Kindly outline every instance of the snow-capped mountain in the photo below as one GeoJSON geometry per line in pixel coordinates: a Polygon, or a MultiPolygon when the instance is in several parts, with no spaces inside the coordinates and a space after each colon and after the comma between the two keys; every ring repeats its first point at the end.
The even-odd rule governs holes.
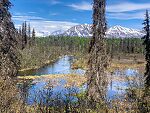
{"type": "Polygon", "coordinates": [[[48,31],[36,31],[36,36],[41,37],[49,36],[51,33],[48,31]]]}
{"type": "Polygon", "coordinates": [[[64,36],[75,36],[84,37],[88,37],[92,36],[91,29],[91,25],[87,24],[83,24],[85,25],[78,25],[71,28],[63,33],[64,36]]]}
{"type": "MultiPolygon", "coordinates": [[[[141,38],[144,34],[143,32],[139,30],[133,29],[128,28],[117,25],[117,26],[110,27],[108,30],[107,28],[106,37],[111,38],[141,38]]],[[[91,31],[92,26],[88,24],[83,24],[85,25],[78,25],[73,27],[69,29],[63,33],[61,32],[59,35],[58,31],[56,35],[71,36],[87,37],[91,37],[92,35],[92,31],[91,33],[92,29],[91,31]]]]}
{"type": "Polygon", "coordinates": [[[59,30],[52,32],[51,35],[54,36],[60,35],[64,33],[64,31],[60,30],[59,30]]]}
{"type": "Polygon", "coordinates": [[[141,38],[144,34],[143,35],[142,31],[134,29],[132,29],[120,26],[117,25],[117,26],[112,27],[107,30],[106,35],[107,37],[112,38],[135,38],[133,37],[137,38],[141,38]]]}

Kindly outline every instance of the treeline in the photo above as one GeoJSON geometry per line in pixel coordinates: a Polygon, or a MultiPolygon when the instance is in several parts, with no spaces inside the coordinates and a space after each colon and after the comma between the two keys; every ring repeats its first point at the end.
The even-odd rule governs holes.
{"type": "Polygon", "coordinates": [[[48,36],[50,37],[46,37],[43,39],[37,39],[41,41],[43,40],[44,41],[45,39],[48,44],[49,42],[49,46],[58,46],[64,49],[69,52],[77,52],[79,51],[83,53],[85,52],[86,54],[88,47],[89,43],[89,39],[80,37],[68,37],[66,36],[60,37],[48,36]]]}
{"type": "MultiPolygon", "coordinates": [[[[106,40],[106,44],[107,52],[110,53],[117,54],[121,53],[126,54],[126,53],[133,54],[140,54],[144,53],[144,51],[143,40],[139,38],[127,38],[121,39],[123,38],[107,38],[106,40]]],[[[73,50],[75,51],[79,51],[84,53],[84,52],[86,53],[88,51],[89,47],[90,38],[76,37],[59,37],[49,36],[51,37],[47,37],[43,39],[39,39],[42,41],[43,40],[47,40],[51,45],[49,46],[59,46],[64,48],[64,47],[69,50],[73,51],[73,50]]]]}
{"type": "Polygon", "coordinates": [[[109,38],[111,39],[107,39],[107,52],[114,55],[117,54],[121,54],[119,53],[124,54],[140,54],[144,53],[144,51],[143,40],[139,38],[123,38],[125,39],[117,38],[109,38]]]}
{"type": "Polygon", "coordinates": [[[28,25],[26,21],[24,22],[23,22],[21,27],[18,29],[18,33],[20,36],[21,43],[22,45],[22,49],[24,49],[27,45],[31,46],[31,45],[35,44],[35,32],[34,27],[31,31],[31,27],[29,23],[28,25]]]}

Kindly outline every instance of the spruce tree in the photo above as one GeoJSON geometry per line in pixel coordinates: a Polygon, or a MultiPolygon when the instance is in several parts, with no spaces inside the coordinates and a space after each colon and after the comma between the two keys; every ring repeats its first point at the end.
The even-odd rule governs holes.
{"type": "Polygon", "coordinates": [[[147,63],[146,62],[146,66],[145,71],[146,69],[145,76],[145,88],[143,98],[140,103],[142,104],[139,104],[139,108],[140,112],[145,113],[149,113],[150,111],[150,104],[149,106],[150,100],[150,30],[149,26],[150,28],[149,21],[150,23],[149,18],[149,14],[147,9],[146,12],[144,23],[143,22],[144,27],[145,35],[142,39],[144,40],[143,44],[145,45],[145,59],[147,63]]]}
{"type": "Polygon", "coordinates": [[[9,12],[9,10],[11,3],[8,1],[10,0],[0,0],[0,113],[13,113],[20,112],[19,110],[21,105],[18,100],[17,93],[16,85],[14,81],[18,73],[20,63],[18,57],[18,46],[20,42],[19,41],[19,36],[17,31],[14,26],[13,22],[11,20],[11,16],[9,12]]]}
{"type": "Polygon", "coordinates": [[[28,36],[27,41],[28,45],[31,46],[32,42],[31,34],[31,30],[30,23],[28,24],[27,33],[27,38],[28,36]]]}
{"type": "Polygon", "coordinates": [[[23,50],[26,46],[28,42],[27,28],[27,24],[26,21],[22,23],[22,35],[21,33],[22,37],[21,35],[22,44],[22,48],[23,50]]]}
{"type": "Polygon", "coordinates": [[[32,41],[33,46],[35,42],[35,31],[33,27],[32,34],[32,38],[31,36],[32,40],[31,38],[32,41]]]}
{"type": "Polygon", "coordinates": [[[28,25],[28,33],[29,41],[31,36],[31,31],[30,22],[28,25]]]}
{"type": "Polygon", "coordinates": [[[17,46],[19,42],[18,41],[18,33],[14,26],[14,25],[11,20],[11,16],[8,9],[9,9],[9,8],[11,4],[8,0],[1,0],[0,3],[0,16],[1,14],[0,28],[3,30],[0,30],[0,69],[1,75],[8,76],[13,77],[11,76],[15,76],[17,75],[17,71],[19,67],[19,61],[17,57],[17,46]]]}
{"type": "Polygon", "coordinates": [[[146,14],[145,17],[146,15],[143,25],[145,26],[144,29],[144,30],[146,34],[143,38],[144,39],[144,43],[143,43],[145,46],[146,54],[145,55],[146,63],[147,61],[146,67],[145,78],[146,76],[145,83],[147,87],[150,87],[150,30],[149,19],[149,15],[148,10],[146,10],[146,14]]]}
{"type": "Polygon", "coordinates": [[[24,32],[23,33],[25,45],[27,45],[28,40],[27,37],[28,39],[27,32],[27,24],[25,20],[24,25],[24,32]]]}
{"type": "Polygon", "coordinates": [[[89,61],[88,63],[89,67],[86,74],[87,74],[88,80],[88,97],[94,108],[96,102],[104,101],[105,100],[106,92],[106,86],[107,84],[106,79],[107,77],[105,73],[105,69],[107,66],[106,45],[105,47],[105,40],[106,24],[105,13],[105,9],[106,1],[104,0],[94,0],[93,9],[93,36],[90,45],[89,53],[90,55],[89,61]]]}

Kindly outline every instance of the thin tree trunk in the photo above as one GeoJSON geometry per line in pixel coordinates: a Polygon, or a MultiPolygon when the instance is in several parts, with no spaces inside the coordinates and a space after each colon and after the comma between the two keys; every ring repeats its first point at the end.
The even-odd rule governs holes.
{"type": "Polygon", "coordinates": [[[89,62],[89,68],[87,72],[88,80],[88,99],[89,97],[90,101],[99,102],[102,100],[104,100],[106,95],[106,81],[107,77],[105,73],[105,69],[107,66],[107,61],[105,39],[106,26],[105,13],[105,7],[106,1],[104,0],[94,0],[93,9],[93,37],[90,44],[90,48],[89,52],[90,54],[89,62]]]}

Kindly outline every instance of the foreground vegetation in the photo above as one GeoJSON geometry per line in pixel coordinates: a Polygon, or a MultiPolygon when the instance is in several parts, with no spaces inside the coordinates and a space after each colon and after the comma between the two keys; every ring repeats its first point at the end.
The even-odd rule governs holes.
{"type": "MultiPolygon", "coordinates": [[[[126,94],[126,98],[123,102],[118,99],[110,100],[106,103],[98,103],[96,108],[88,104],[89,98],[85,95],[87,91],[81,92],[83,93],[78,93],[74,90],[65,96],[69,99],[65,100],[58,94],[56,98],[51,97],[52,89],[53,85],[49,84],[48,87],[50,90],[43,95],[46,99],[48,103],[42,102],[42,99],[40,104],[36,99],[34,105],[29,105],[23,102],[18,101],[22,107],[18,109],[24,109],[27,113],[34,112],[32,113],[49,112],[65,112],[90,113],[99,112],[101,113],[106,112],[110,113],[115,112],[120,112],[133,111],[140,112],[140,108],[142,103],[147,103],[143,105],[149,106],[149,103],[145,98],[143,102],[142,95],[144,94],[144,90],[141,86],[137,86],[131,85],[133,87],[129,87],[128,93],[126,94]],[[73,95],[79,100],[74,102],[68,98],[73,95]]],[[[72,66],[73,69],[80,68],[87,69],[88,60],[87,62],[88,54],[88,46],[90,39],[86,38],[74,37],[46,37],[44,38],[36,38],[35,45],[31,46],[26,46],[25,50],[20,50],[22,56],[18,58],[20,58],[21,64],[21,69],[28,69],[39,68],[42,66],[55,62],[60,56],[67,55],[74,55],[77,59],[72,66]]],[[[124,48],[124,51],[117,49],[122,41],[123,40],[130,40],[128,39],[107,39],[108,46],[107,47],[107,51],[109,54],[108,58],[110,67],[107,71],[112,72],[116,69],[133,68],[140,68],[142,72],[144,71],[143,66],[144,68],[145,62],[143,56],[143,51],[142,47],[134,48],[134,52],[124,48]],[[112,51],[111,47],[114,43],[117,43],[112,51]],[[115,50],[116,53],[111,54],[110,52],[115,50]]],[[[75,84],[79,87],[86,82],[87,79],[88,78],[74,75],[45,75],[40,77],[38,76],[30,76],[18,77],[19,83],[27,83],[24,81],[29,80],[40,79],[44,76],[49,82],[53,79],[65,78],[69,82],[66,85],[69,91],[72,85],[75,84]]],[[[140,44],[143,42],[139,39],[134,39],[136,43],[140,44]]],[[[123,80],[118,78],[114,78],[114,80],[123,80]]],[[[130,81],[136,79],[132,78],[129,78],[130,81]]],[[[20,100],[24,100],[22,96],[20,100]]],[[[129,80],[125,78],[124,80],[129,80]]],[[[139,84],[137,83],[133,82],[136,84],[139,84]]],[[[149,107],[146,108],[149,109],[149,107]]]]}
{"type": "MultiPolygon", "coordinates": [[[[23,24],[23,28],[18,32],[15,28],[13,23],[11,20],[11,16],[9,12],[9,8],[11,7],[11,3],[7,0],[0,0],[0,28],[2,29],[0,32],[0,75],[0,112],[3,113],[69,113],[113,113],[125,112],[146,113],[150,112],[150,96],[149,79],[150,75],[149,70],[150,63],[149,62],[150,55],[149,44],[150,46],[149,31],[149,20],[148,13],[146,13],[147,17],[143,24],[147,25],[144,28],[147,33],[144,37],[144,43],[146,47],[145,52],[143,48],[141,39],[104,39],[104,33],[106,29],[105,16],[105,0],[99,1],[100,0],[94,1],[93,29],[94,33],[90,49],[88,53],[88,47],[90,40],[86,38],[72,37],[51,37],[35,38],[34,35],[35,31],[33,29],[32,42],[30,39],[30,32],[27,36],[26,25],[27,24],[23,24]],[[123,96],[123,98],[115,98],[111,99],[107,98],[106,94],[103,89],[108,90],[105,86],[109,84],[112,80],[105,81],[112,76],[107,77],[104,72],[104,68],[109,67],[110,62],[114,62],[112,67],[117,68],[125,68],[130,66],[128,65],[135,65],[135,67],[140,67],[144,65],[144,61],[139,59],[138,55],[144,54],[142,53],[146,53],[145,57],[147,65],[145,76],[146,76],[146,84],[144,84],[145,78],[139,74],[131,78],[125,78],[128,80],[129,86],[126,90],[126,92],[123,96]],[[88,65],[90,66],[90,70],[88,72],[89,76],[87,78],[83,76],[71,75],[53,75],[37,77],[38,76],[29,76],[17,77],[19,68],[24,69],[38,68],[46,64],[53,62],[60,56],[65,54],[69,55],[73,55],[80,59],[76,61],[77,66],[73,66],[73,68],[82,68],[89,69],[88,65]],[[26,82],[25,79],[33,80],[38,79],[36,80],[44,79],[50,83],[42,90],[38,92],[31,92],[39,94],[34,98],[34,103],[28,103],[28,97],[30,97],[30,94],[28,94],[28,85],[33,85],[26,82]],[[51,84],[51,79],[55,78],[59,79],[60,77],[68,80],[68,84],[65,86],[68,93],[62,96],[61,94],[53,94],[55,84],[51,84]],[[86,90],[77,91],[73,86],[74,83],[79,87],[86,81],[88,81],[86,90]],[[133,54],[132,61],[126,59],[125,62],[122,58],[122,56],[133,54]],[[22,84],[17,85],[18,79],[22,81],[22,84]],[[90,61],[84,60],[89,58],[89,53],[90,51],[90,61]],[[103,59],[108,60],[108,62],[104,61],[103,63],[103,59]],[[106,41],[107,45],[108,46],[104,46],[106,41]],[[98,29],[96,28],[98,23],[98,29]],[[100,30],[101,32],[97,32],[100,30]],[[108,54],[106,57],[106,53],[108,54]],[[91,98],[93,95],[93,99],[91,98]]],[[[115,77],[111,79],[122,80],[119,78],[115,77]]]]}
{"type": "MultiPolygon", "coordinates": [[[[72,102],[72,100],[63,100],[63,98],[58,96],[58,97],[54,99],[54,100],[50,98],[49,92],[45,93],[45,96],[42,94],[44,97],[48,97],[47,100],[48,104],[53,105],[53,101],[55,100],[56,101],[55,106],[46,106],[45,103],[41,102],[42,103],[35,102],[35,104],[31,106],[26,106],[27,113],[28,112],[50,112],[48,111],[55,112],[80,112],[84,113],[89,112],[87,113],[102,112],[106,112],[110,113],[115,112],[125,112],[130,111],[135,112],[140,112],[139,106],[140,108],[142,103],[146,103],[147,109],[149,109],[149,102],[142,99],[142,95],[144,94],[144,88],[140,86],[134,84],[139,84],[138,81],[137,82],[135,78],[123,78],[125,79],[114,77],[113,81],[117,80],[122,81],[127,81],[132,83],[128,89],[125,97],[126,99],[121,101],[118,99],[110,100],[109,99],[107,103],[97,103],[96,102],[97,106],[96,108],[88,104],[84,104],[89,101],[85,94],[86,94],[86,90],[82,93],[77,93],[75,90],[71,92],[71,94],[66,95],[68,99],[72,95],[79,99],[75,102],[72,102]]],[[[22,65],[25,64],[22,68],[26,68],[30,65],[27,63],[26,65],[24,62],[28,62],[32,64],[29,66],[32,67],[34,63],[31,63],[31,59],[36,63],[35,66],[42,66],[48,63],[42,62],[44,61],[42,60],[47,61],[52,60],[52,62],[48,62],[51,63],[56,60],[59,56],[64,55],[72,55],[76,56],[77,60],[73,63],[72,68],[74,69],[81,68],[86,70],[87,69],[88,59],[87,61],[88,55],[88,44],[90,40],[91,39],[76,37],[47,37],[43,38],[36,38],[36,45],[29,48],[29,47],[25,48],[22,52],[24,55],[26,50],[26,55],[30,51],[31,55],[34,56],[38,56],[36,57],[27,57],[29,56],[23,57],[29,59],[27,60],[25,59],[23,63],[22,61],[22,65]],[[39,50],[38,53],[34,51],[39,50]]],[[[112,72],[117,69],[124,69],[126,68],[139,69],[143,74],[145,62],[143,55],[144,51],[141,46],[137,48],[137,46],[133,47],[134,51],[130,51],[127,46],[124,42],[122,46],[127,48],[122,48],[125,50],[118,49],[122,41],[125,42],[129,41],[129,40],[137,43],[137,45],[141,45],[142,44],[142,40],[138,39],[134,38],[136,39],[107,39],[107,51],[109,54],[108,59],[109,57],[109,65],[108,72],[112,72]],[[111,54],[112,53],[110,52],[115,50],[115,53],[111,54]],[[111,45],[115,44],[115,47],[111,45]],[[112,49],[112,47],[115,49],[113,50],[112,49]]],[[[30,76],[18,77],[20,81],[21,80],[27,80],[42,79],[42,77],[46,78],[46,80],[51,81],[52,79],[56,79],[63,78],[67,79],[68,83],[66,86],[69,90],[73,84],[75,84],[79,87],[86,82],[87,78],[83,76],[71,75],[45,75],[43,76],[30,76]]],[[[55,84],[49,84],[49,88],[53,86],[54,85],[55,87],[55,84]]],[[[141,78],[141,84],[142,82],[143,78],[142,80],[141,78]]]]}

